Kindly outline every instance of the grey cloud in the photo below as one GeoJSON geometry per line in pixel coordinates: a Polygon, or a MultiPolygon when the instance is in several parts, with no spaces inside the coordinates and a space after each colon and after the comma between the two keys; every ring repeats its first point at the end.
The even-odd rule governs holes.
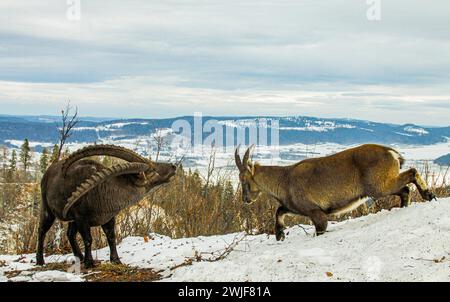
{"type": "MultiPolygon", "coordinates": [[[[211,114],[249,112],[286,114],[294,106],[299,114],[334,115],[378,119],[393,118],[387,111],[413,111],[418,109],[439,108],[448,114],[450,63],[450,2],[442,0],[432,2],[399,0],[382,2],[382,19],[378,22],[366,21],[367,1],[293,1],[289,0],[267,1],[136,1],[109,1],[81,0],[82,12],[80,23],[65,20],[66,1],[45,1],[3,0],[0,5],[0,81],[12,88],[9,82],[22,83],[17,90],[0,93],[0,103],[5,105],[12,100],[37,104],[42,108],[59,98],[75,98],[94,114],[101,115],[99,106],[107,100],[111,103],[109,116],[115,113],[136,114],[160,110],[159,114],[192,113],[192,104],[211,114]],[[45,83],[46,91],[42,90],[33,83],[45,83]],[[124,109],[124,98],[134,105],[124,109]]],[[[405,118],[422,118],[412,113],[405,118]]]]}

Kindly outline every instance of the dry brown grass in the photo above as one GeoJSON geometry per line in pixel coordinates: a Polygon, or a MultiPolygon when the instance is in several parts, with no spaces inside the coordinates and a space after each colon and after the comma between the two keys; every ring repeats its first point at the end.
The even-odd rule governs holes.
{"type": "Polygon", "coordinates": [[[120,264],[102,263],[97,266],[85,276],[85,280],[92,282],[149,282],[159,280],[161,279],[161,275],[153,270],[154,269],[131,267],[126,265],[120,264]]]}
{"type": "MultiPolygon", "coordinates": [[[[160,273],[148,268],[139,268],[121,264],[115,264],[104,262],[106,263],[100,263],[91,269],[86,269],[82,267],[80,271],[81,276],[88,282],[149,282],[162,279],[160,273]]],[[[53,270],[65,272],[69,271],[71,264],[65,263],[50,263],[43,266],[36,266],[26,271],[31,272],[35,272],[53,270]]],[[[20,270],[5,271],[5,276],[9,279],[20,275],[24,271],[20,270]]]]}
{"type": "MultiPolygon", "coordinates": [[[[234,188],[230,179],[226,177],[205,180],[196,172],[180,169],[171,184],[157,189],[138,204],[122,212],[117,218],[117,236],[119,241],[128,236],[146,236],[152,232],[176,238],[213,235],[244,231],[250,234],[258,234],[262,233],[273,234],[274,224],[274,214],[278,204],[268,196],[262,195],[257,202],[246,206],[242,201],[240,188],[234,188]]],[[[13,233],[13,241],[14,250],[8,251],[17,254],[35,252],[39,211],[33,211],[32,214],[24,215],[20,228],[13,233]]],[[[67,227],[66,223],[56,222],[47,235],[46,246],[46,252],[50,254],[57,253],[67,253],[71,251],[65,234],[67,227]]],[[[398,197],[389,197],[374,202],[370,207],[363,205],[352,212],[338,218],[340,220],[378,212],[383,209],[389,209],[400,206],[400,201],[398,197]]],[[[431,184],[438,197],[450,196],[450,187],[444,182],[439,184],[436,180],[442,178],[435,175],[431,184]]],[[[93,248],[100,248],[106,246],[106,240],[100,227],[92,228],[94,241],[93,248]]],[[[286,221],[288,226],[299,224],[311,224],[307,217],[289,217],[286,221]]],[[[413,197],[413,202],[423,201],[415,190],[413,197]]]]}

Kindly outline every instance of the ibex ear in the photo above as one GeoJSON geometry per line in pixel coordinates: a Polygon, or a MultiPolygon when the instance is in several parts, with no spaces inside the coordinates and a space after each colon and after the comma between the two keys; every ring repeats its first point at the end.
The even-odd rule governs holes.
{"type": "Polygon", "coordinates": [[[151,180],[155,180],[153,179],[161,177],[161,175],[155,171],[151,171],[150,173],[150,177],[145,176],[145,178],[147,181],[151,180]]]}
{"type": "Polygon", "coordinates": [[[257,162],[254,163],[249,160],[247,166],[248,171],[250,172],[253,177],[255,173],[255,169],[258,164],[259,166],[259,163],[257,162]]]}

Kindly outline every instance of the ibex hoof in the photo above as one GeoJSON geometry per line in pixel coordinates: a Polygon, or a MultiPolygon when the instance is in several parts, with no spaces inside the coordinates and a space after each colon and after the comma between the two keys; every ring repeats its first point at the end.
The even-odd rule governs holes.
{"type": "Polygon", "coordinates": [[[430,191],[431,190],[427,190],[423,192],[423,196],[422,196],[424,200],[428,201],[432,201],[433,199],[437,199],[435,194],[430,191]]]}
{"type": "Polygon", "coordinates": [[[282,231],[280,231],[276,233],[276,240],[279,241],[284,241],[285,239],[285,233],[282,231]]]}
{"type": "Polygon", "coordinates": [[[89,260],[85,259],[84,262],[84,268],[89,269],[89,268],[93,268],[94,266],[94,262],[93,260],[89,260]]]}
{"type": "Polygon", "coordinates": [[[37,259],[36,264],[36,265],[41,266],[45,265],[45,261],[42,259],[37,259]]]}

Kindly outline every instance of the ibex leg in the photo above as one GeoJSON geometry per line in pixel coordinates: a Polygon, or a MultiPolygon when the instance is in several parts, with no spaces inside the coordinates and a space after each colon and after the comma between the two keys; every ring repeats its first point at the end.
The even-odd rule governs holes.
{"type": "Polygon", "coordinates": [[[45,261],[44,260],[44,245],[46,234],[53,224],[55,220],[55,216],[50,212],[44,204],[43,203],[41,211],[39,227],[38,232],[38,240],[36,256],[36,261],[37,265],[44,265],[45,261]]]}
{"type": "Polygon", "coordinates": [[[309,216],[315,226],[317,236],[321,235],[326,232],[328,222],[328,218],[326,214],[321,210],[313,210],[309,216]]]}
{"type": "Polygon", "coordinates": [[[83,223],[80,226],[79,222],[77,225],[80,233],[84,242],[85,250],[84,264],[85,268],[92,268],[94,265],[94,263],[91,251],[92,239],[90,228],[89,224],[83,223]]]}
{"type": "Polygon", "coordinates": [[[412,173],[414,178],[413,182],[416,186],[418,188],[419,192],[424,200],[431,201],[431,200],[436,198],[436,196],[431,192],[426,183],[422,178],[416,169],[410,169],[411,173],[412,173]]]}
{"type": "Polygon", "coordinates": [[[276,240],[279,241],[281,240],[282,242],[285,238],[285,234],[284,231],[285,227],[284,220],[285,216],[289,213],[288,209],[283,206],[280,206],[277,210],[276,214],[275,231],[276,240]]]}
{"type": "Polygon", "coordinates": [[[398,195],[400,196],[401,202],[401,207],[405,207],[409,206],[409,205],[411,201],[411,189],[409,186],[405,186],[400,192],[398,195]]]}
{"type": "Polygon", "coordinates": [[[75,222],[70,222],[68,228],[67,233],[68,239],[72,249],[74,256],[77,257],[82,261],[84,260],[84,257],[81,251],[77,241],[76,242],[76,237],[78,230],[76,225],[75,222]]]}
{"type": "Polygon", "coordinates": [[[121,264],[121,262],[118,255],[116,247],[115,226],[115,217],[114,217],[107,223],[101,226],[106,236],[110,250],[110,260],[112,263],[121,264]]]}
{"type": "Polygon", "coordinates": [[[392,185],[389,191],[391,195],[392,194],[399,195],[409,183],[413,183],[417,188],[420,194],[424,200],[430,201],[436,197],[429,189],[426,183],[415,168],[412,168],[408,170],[399,174],[396,181],[392,185]]]}

